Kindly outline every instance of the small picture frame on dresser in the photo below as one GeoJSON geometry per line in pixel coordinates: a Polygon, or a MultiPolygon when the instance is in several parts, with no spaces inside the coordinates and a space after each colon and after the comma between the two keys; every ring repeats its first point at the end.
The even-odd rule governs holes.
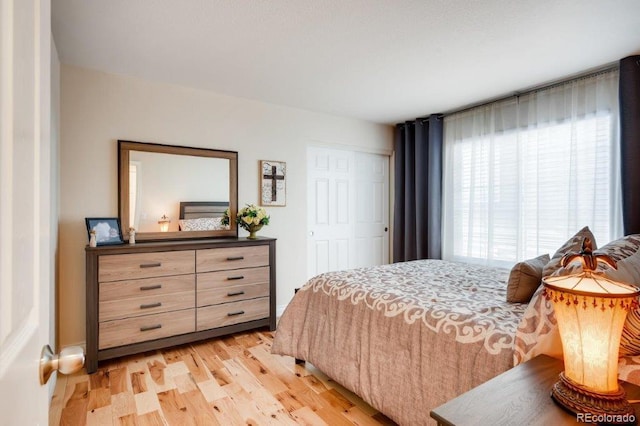
{"type": "Polygon", "coordinates": [[[91,238],[91,232],[95,232],[96,242],[96,246],[124,244],[119,218],[85,218],[86,225],[89,239],[91,238]]]}

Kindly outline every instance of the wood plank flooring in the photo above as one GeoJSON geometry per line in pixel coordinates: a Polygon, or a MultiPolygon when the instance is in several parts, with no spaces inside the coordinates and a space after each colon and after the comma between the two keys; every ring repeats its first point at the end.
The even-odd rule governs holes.
{"type": "Polygon", "coordinates": [[[270,351],[273,335],[268,331],[253,331],[197,343],[103,362],[96,374],[59,375],[50,410],[50,425],[134,425],[145,426],[168,425],[337,425],[394,425],[392,421],[371,407],[309,364],[305,366],[295,365],[293,358],[272,355],[270,351]]]}

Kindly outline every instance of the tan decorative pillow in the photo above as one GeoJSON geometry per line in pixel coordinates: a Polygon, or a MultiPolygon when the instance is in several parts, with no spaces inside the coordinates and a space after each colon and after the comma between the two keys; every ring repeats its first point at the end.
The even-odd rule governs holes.
{"type": "Polygon", "coordinates": [[[509,276],[507,288],[507,302],[514,303],[528,303],[535,292],[541,283],[542,273],[544,266],[551,260],[547,253],[536,258],[523,261],[516,264],[512,269],[509,276]]]}
{"type": "Polygon", "coordinates": [[[584,238],[587,237],[592,240],[592,249],[595,250],[597,249],[595,238],[589,228],[585,226],[572,237],[563,244],[555,253],[551,259],[543,269],[542,273],[542,277],[551,275],[561,268],[561,259],[565,254],[573,252],[580,252],[584,238]]]}

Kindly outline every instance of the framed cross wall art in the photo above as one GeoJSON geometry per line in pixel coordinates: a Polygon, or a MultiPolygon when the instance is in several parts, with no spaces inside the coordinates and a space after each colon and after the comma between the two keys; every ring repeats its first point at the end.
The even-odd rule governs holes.
{"type": "Polygon", "coordinates": [[[286,206],[286,162],[276,161],[260,160],[260,179],[261,201],[261,206],[286,206]]]}

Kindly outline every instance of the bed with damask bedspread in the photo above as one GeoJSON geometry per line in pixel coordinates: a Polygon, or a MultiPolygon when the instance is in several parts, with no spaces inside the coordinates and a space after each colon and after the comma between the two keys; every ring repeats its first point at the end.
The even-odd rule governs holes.
{"type": "MultiPolygon", "coordinates": [[[[551,306],[538,289],[529,303],[510,303],[506,301],[508,270],[483,266],[437,260],[421,260],[368,268],[326,273],[313,278],[297,293],[280,319],[271,352],[308,361],[402,426],[433,423],[428,414],[432,409],[509,369],[541,353],[562,357],[562,350],[551,306]]],[[[637,337],[640,326],[640,310],[629,315],[623,334],[636,341],[631,346],[621,347],[620,379],[640,385],[640,356],[631,356],[640,349],[637,337]]],[[[640,235],[633,235],[610,243],[603,249],[618,261],[631,260],[627,267],[640,274],[640,235]]],[[[554,259],[572,247],[566,244],[554,255],[554,259]]]]}
{"type": "Polygon", "coordinates": [[[280,319],[273,345],[273,352],[306,360],[398,423],[405,425],[428,423],[431,409],[482,383],[513,366],[513,349],[516,329],[527,305],[506,303],[506,283],[509,270],[437,260],[421,260],[367,268],[321,274],[309,281],[295,296],[280,319]]]}

